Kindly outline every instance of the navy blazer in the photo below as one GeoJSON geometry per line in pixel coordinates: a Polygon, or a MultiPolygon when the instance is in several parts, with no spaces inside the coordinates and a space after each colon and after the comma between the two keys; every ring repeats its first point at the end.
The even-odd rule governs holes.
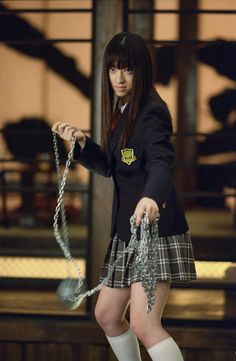
{"type": "Polygon", "coordinates": [[[77,142],[74,153],[74,159],[91,171],[107,177],[113,176],[114,186],[112,215],[111,238],[116,232],[119,239],[128,242],[131,236],[130,229],[130,218],[133,214],[137,204],[142,197],[149,197],[156,201],[160,209],[159,232],[159,236],[166,236],[184,233],[188,228],[180,198],[176,192],[173,182],[173,157],[174,153],[173,148],[170,142],[170,137],[172,133],[172,125],[170,115],[167,107],[165,103],[158,95],[152,94],[138,115],[133,132],[125,147],[120,147],[119,140],[128,117],[128,105],[122,114],[116,127],[112,133],[109,144],[109,151],[105,154],[100,146],[87,137],[83,152],[77,142]]]}

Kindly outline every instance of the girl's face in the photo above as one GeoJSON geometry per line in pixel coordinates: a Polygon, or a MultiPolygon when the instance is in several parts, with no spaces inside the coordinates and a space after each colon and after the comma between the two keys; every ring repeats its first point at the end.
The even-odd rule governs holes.
{"type": "Polygon", "coordinates": [[[117,97],[121,98],[122,104],[125,104],[129,98],[131,92],[133,81],[133,71],[126,68],[127,69],[118,69],[118,68],[114,66],[109,68],[109,77],[111,84],[112,87],[117,97]]]}

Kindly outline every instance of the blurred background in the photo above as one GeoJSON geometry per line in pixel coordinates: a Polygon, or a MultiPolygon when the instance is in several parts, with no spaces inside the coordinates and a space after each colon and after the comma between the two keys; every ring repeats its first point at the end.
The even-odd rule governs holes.
{"type": "MultiPolygon", "coordinates": [[[[55,357],[59,360],[114,360],[106,344],[104,337],[93,321],[92,312],[95,300],[87,300],[74,312],[65,309],[56,298],[56,288],[62,279],[76,276],[75,270],[66,261],[54,238],[52,226],[58,191],[51,128],[56,121],[64,121],[74,124],[98,141],[100,133],[100,85],[101,59],[105,45],[114,34],[120,31],[134,31],[144,37],[151,51],[155,72],[155,86],[168,105],[173,119],[174,133],[172,139],[176,151],[175,166],[175,181],[184,203],[193,241],[198,280],[190,284],[173,284],[163,321],[178,341],[187,360],[233,360],[235,347],[236,295],[236,44],[236,0],[26,0],[0,1],[0,283],[0,359],[4,361],[25,360],[50,360],[55,357]]],[[[71,164],[64,200],[69,231],[71,253],[77,261],[89,287],[96,285],[104,252],[108,243],[112,186],[110,181],[91,174],[78,164],[71,164]]],[[[68,154],[68,144],[58,141],[62,171],[68,154]]],[[[143,349],[143,360],[149,360],[143,349]]]]}

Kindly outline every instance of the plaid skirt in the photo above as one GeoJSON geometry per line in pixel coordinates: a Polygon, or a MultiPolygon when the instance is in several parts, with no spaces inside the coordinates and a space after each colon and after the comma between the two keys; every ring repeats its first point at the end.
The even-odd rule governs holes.
{"type": "MultiPolygon", "coordinates": [[[[197,279],[194,261],[194,257],[190,233],[188,232],[183,234],[164,237],[158,237],[160,257],[159,256],[157,267],[158,270],[157,281],[180,282],[187,282],[197,279]]],[[[135,260],[137,256],[137,250],[135,249],[133,253],[125,253],[118,262],[111,276],[105,283],[106,287],[117,288],[126,288],[130,287],[132,283],[139,282],[135,266],[135,260]]],[[[120,256],[127,246],[127,243],[119,240],[115,234],[109,245],[102,268],[100,279],[100,282],[104,280],[116,259],[120,256]]]]}

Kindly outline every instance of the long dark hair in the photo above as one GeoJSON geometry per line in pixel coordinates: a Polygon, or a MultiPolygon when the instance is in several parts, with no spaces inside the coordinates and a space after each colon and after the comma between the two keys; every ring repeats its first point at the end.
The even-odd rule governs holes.
{"type": "Polygon", "coordinates": [[[121,69],[127,68],[133,71],[133,80],[129,103],[129,109],[128,120],[120,139],[120,144],[125,145],[131,134],[140,108],[146,101],[151,91],[155,92],[153,84],[153,68],[150,54],[146,44],[143,38],[136,33],[123,32],[114,36],[107,45],[104,53],[102,74],[101,115],[101,143],[104,150],[108,150],[108,144],[111,133],[111,123],[112,115],[116,106],[116,98],[109,79],[109,68],[115,66],[121,69]]]}

